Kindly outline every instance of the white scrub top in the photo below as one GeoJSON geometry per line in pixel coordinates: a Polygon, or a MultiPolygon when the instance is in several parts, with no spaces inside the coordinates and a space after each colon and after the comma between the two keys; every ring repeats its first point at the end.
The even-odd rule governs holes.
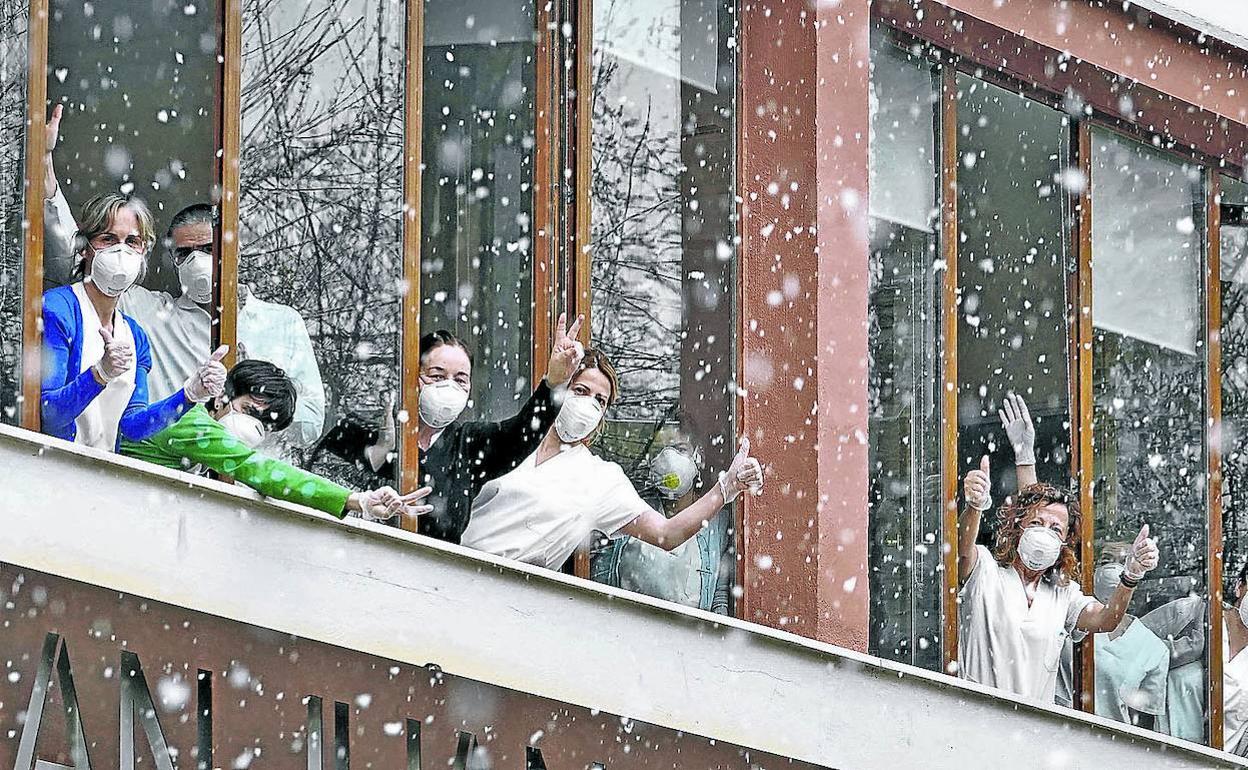
{"type": "MultiPolygon", "coordinates": [[[[1224,713],[1223,744],[1229,752],[1235,750],[1248,731],[1248,646],[1231,657],[1230,652],[1229,632],[1224,623],[1223,645],[1223,693],[1224,713]]],[[[1232,608],[1228,611],[1236,611],[1232,608]]]]}
{"type": "Polygon", "coordinates": [[[1085,635],[1075,627],[1080,614],[1093,601],[1072,581],[1061,587],[1046,579],[1038,584],[1032,604],[1028,606],[1021,574],[1012,566],[1000,566],[987,548],[979,544],[976,565],[959,593],[960,607],[959,640],[959,675],[963,678],[1049,703],[1054,702],[1061,652],[1067,637],[1078,641],[1085,635]]]}
{"type": "Polygon", "coordinates": [[[582,444],[564,446],[562,451],[540,465],[536,464],[537,451],[531,454],[514,470],[485,484],[473,504],[470,522],[461,539],[463,545],[493,554],[557,570],[595,530],[611,536],[651,507],[642,500],[619,465],[599,458],[582,444]]]}
{"type": "Polygon", "coordinates": [[[1134,620],[1120,636],[1112,640],[1109,633],[1096,634],[1094,638],[1095,670],[1096,687],[1094,701],[1095,712],[1099,715],[1126,723],[1134,723],[1130,711],[1158,715],[1164,714],[1165,709],[1170,658],[1169,648],[1150,630],[1142,623],[1134,620]]]}

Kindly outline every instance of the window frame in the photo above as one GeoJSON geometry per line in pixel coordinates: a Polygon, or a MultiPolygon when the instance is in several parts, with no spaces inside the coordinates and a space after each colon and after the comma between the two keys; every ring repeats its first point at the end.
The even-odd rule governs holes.
{"type": "MultiPolygon", "coordinates": [[[[1134,83],[1153,108],[1187,127],[1186,137],[1148,130],[1140,121],[1131,123],[1094,104],[1086,104],[1079,115],[1071,115],[1068,165],[1080,169],[1088,183],[1070,198],[1070,236],[1075,264],[1068,274],[1068,367],[1071,392],[1071,472],[1078,481],[1082,512],[1080,560],[1083,585],[1091,585],[1094,564],[1093,447],[1091,228],[1092,127],[1105,128],[1201,168],[1205,201],[1201,302],[1204,306],[1204,398],[1206,481],[1206,582],[1209,607],[1206,618],[1206,695],[1209,715],[1208,746],[1223,749],[1221,648],[1223,633],[1221,454],[1217,429],[1221,419],[1220,268],[1219,174],[1244,171],[1216,154],[1227,145],[1212,138],[1206,143],[1189,141],[1199,118],[1183,117],[1185,109],[1201,110],[1178,99],[1134,83]]],[[[952,43],[930,13],[925,26],[894,8],[875,5],[871,17],[894,43],[909,50],[916,46],[940,71],[941,157],[940,168],[941,251],[945,260],[942,353],[942,482],[945,510],[942,544],[945,552],[942,650],[947,673],[957,671],[957,527],[959,498],[957,472],[957,328],[958,312],[957,257],[957,103],[956,74],[960,72],[1061,110],[1067,78],[1034,76],[990,65],[996,52],[1039,45],[1021,36],[1003,32],[985,51],[965,40],[952,43]]],[[[1091,635],[1077,647],[1073,684],[1079,710],[1094,712],[1094,640],[1091,635]]],[[[1127,82],[1125,78],[1082,62],[1110,82],[1127,82]]],[[[1222,120],[1228,143],[1234,127],[1222,120]]]]}

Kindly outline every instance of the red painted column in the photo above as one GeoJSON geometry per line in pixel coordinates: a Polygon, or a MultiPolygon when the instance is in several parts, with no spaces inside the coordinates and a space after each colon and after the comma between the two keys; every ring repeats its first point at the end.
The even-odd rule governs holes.
{"type": "Polygon", "coordinates": [[[869,12],[867,0],[810,3],[793,0],[761,0],[743,4],[741,22],[740,150],[743,204],[741,231],[742,336],[743,426],[770,472],[766,495],[746,503],[744,534],[744,618],[862,651],[867,645],[867,294],[868,64],[869,12]]]}

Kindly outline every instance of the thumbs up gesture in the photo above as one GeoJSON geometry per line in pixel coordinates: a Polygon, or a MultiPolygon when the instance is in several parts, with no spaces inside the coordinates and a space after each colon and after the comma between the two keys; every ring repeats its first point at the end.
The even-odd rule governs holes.
{"type": "Polygon", "coordinates": [[[739,448],[728,469],[720,474],[719,484],[725,503],[731,503],[744,491],[748,489],[754,495],[761,495],[764,477],[761,465],[758,460],[749,454],[750,443],[748,438],[742,438],[739,448]]]}
{"type": "Polygon", "coordinates": [[[221,361],[229,351],[229,346],[222,345],[190,376],[184,385],[184,391],[188,400],[198,403],[203,403],[223,394],[226,376],[226,370],[221,361]]]}
{"type": "Polygon", "coordinates": [[[98,381],[105,385],[119,377],[134,366],[134,350],[129,344],[115,340],[110,332],[102,327],[99,331],[104,343],[104,353],[92,369],[98,381]]]}
{"type": "Polygon", "coordinates": [[[980,511],[986,510],[992,507],[989,457],[985,455],[981,459],[980,467],[969,472],[964,479],[964,497],[967,505],[980,511]]]}
{"type": "Polygon", "coordinates": [[[1159,551],[1155,539],[1149,538],[1149,525],[1144,523],[1133,544],[1131,554],[1127,557],[1124,573],[1127,577],[1137,581],[1143,578],[1146,573],[1156,567],[1159,561],[1159,551]]]}

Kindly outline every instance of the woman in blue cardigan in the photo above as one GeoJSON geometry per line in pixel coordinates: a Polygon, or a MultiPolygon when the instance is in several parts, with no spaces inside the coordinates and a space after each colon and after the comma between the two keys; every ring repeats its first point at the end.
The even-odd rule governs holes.
{"type": "Polygon", "coordinates": [[[74,248],[81,258],[73,285],[48,290],[43,297],[43,371],[41,393],[42,430],[46,434],[113,452],[122,438],[140,442],[177,421],[192,406],[222,393],[226,372],[220,361],[227,349],[223,347],[211,356],[187,382],[183,389],[157,404],[148,404],[147,377],[152,365],[152,351],[146,334],[136,321],[116,310],[120,296],[146,274],[147,256],[155,241],[152,216],[143,202],[114,194],[93,197],[83,207],[74,248]]]}

